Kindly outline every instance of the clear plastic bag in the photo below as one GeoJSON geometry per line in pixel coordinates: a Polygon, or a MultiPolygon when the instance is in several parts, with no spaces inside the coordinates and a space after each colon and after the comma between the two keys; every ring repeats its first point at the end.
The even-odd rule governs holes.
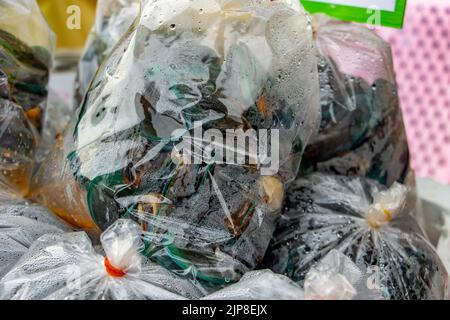
{"type": "Polygon", "coordinates": [[[383,300],[383,297],[378,287],[371,285],[371,280],[370,275],[364,274],[362,270],[355,265],[352,260],[337,250],[333,249],[316,265],[309,270],[305,278],[304,285],[305,296],[310,300],[383,300]]]}
{"type": "Polygon", "coordinates": [[[33,300],[162,300],[175,300],[189,298],[193,299],[199,297],[203,294],[197,286],[185,279],[181,279],[159,266],[149,262],[140,254],[145,247],[141,241],[139,226],[130,220],[119,220],[102,234],[101,241],[105,256],[98,254],[86,234],[82,232],[51,235],[43,236],[37,240],[9,273],[0,281],[0,299],[33,300]]]}
{"type": "Polygon", "coordinates": [[[54,42],[54,36],[41,13],[35,0],[0,0],[0,141],[0,185],[4,185],[22,194],[26,194],[29,189],[29,182],[34,155],[42,126],[50,67],[51,67],[54,42]],[[32,132],[31,123],[37,132],[32,132]]]}
{"type": "MultiPolygon", "coordinates": [[[[86,201],[86,193],[76,181],[65,158],[63,137],[60,137],[55,140],[55,146],[45,160],[40,166],[36,174],[33,176],[29,198],[48,207],[50,210],[73,226],[87,231],[91,234],[100,234],[100,231],[90,216],[86,201]]],[[[70,128],[65,131],[69,132],[70,128]]]]}
{"type": "Polygon", "coordinates": [[[35,151],[37,147],[38,133],[28,119],[20,106],[8,100],[0,98],[0,189],[13,193],[16,192],[24,195],[28,192],[29,184],[33,170],[34,159],[35,151]]]}
{"type": "Polygon", "coordinates": [[[305,153],[301,168],[304,173],[315,171],[334,174],[366,176],[388,186],[397,181],[403,183],[408,173],[409,165],[409,152],[406,134],[400,107],[390,47],[376,33],[361,25],[333,20],[321,15],[317,15],[312,18],[318,51],[322,114],[322,120],[318,135],[313,138],[305,153]]]}
{"type": "Polygon", "coordinates": [[[7,203],[15,202],[19,202],[23,201],[23,200],[22,196],[16,193],[15,193],[3,186],[1,182],[0,183],[0,203],[2,203],[9,202],[7,203]]]}
{"type": "MultiPolygon", "coordinates": [[[[35,0],[1,0],[0,3],[2,9],[0,13],[0,29],[5,32],[7,32],[19,39],[28,46],[36,51],[44,50],[48,53],[54,49],[55,43],[55,36],[47,23],[45,18],[41,12],[39,7],[35,0]]],[[[43,61],[51,61],[50,55],[45,55],[43,51],[43,61]]]]}
{"type": "Polygon", "coordinates": [[[0,47],[0,73],[7,77],[3,79],[0,93],[1,97],[13,101],[22,107],[37,129],[41,128],[42,117],[45,107],[43,103],[46,98],[49,72],[52,62],[52,55],[54,47],[54,35],[42,14],[35,0],[0,0],[0,37],[2,41],[0,47]]]}
{"type": "Polygon", "coordinates": [[[284,275],[276,274],[269,270],[263,270],[250,272],[244,275],[238,283],[229,286],[203,298],[205,300],[353,300],[378,300],[382,298],[380,294],[376,289],[370,290],[364,285],[367,279],[360,269],[347,257],[336,250],[332,250],[319,264],[312,268],[305,277],[304,288],[302,288],[297,284],[284,275]]]}
{"type": "Polygon", "coordinates": [[[350,177],[327,175],[317,173],[295,181],[288,193],[284,211],[265,259],[265,265],[270,266],[273,271],[285,274],[295,281],[303,281],[307,273],[331,250],[335,249],[347,256],[361,269],[364,274],[370,275],[372,287],[378,288],[385,299],[442,299],[448,282],[447,272],[436,252],[424,236],[413,216],[414,203],[406,202],[408,187],[395,183],[389,190],[373,181],[360,177],[350,177]]]}
{"type": "Polygon", "coordinates": [[[97,2],[96,19],[85,46],[78,68],[76,95],[77,107],[81,102],[84,95],[87,91],[90,83],[99,67],[111,51],[121,38],[131,26],[133,22],[138,16],[140,8],[140,0],[101,0],[97,2]]]}
{"type": "Polygon", "coordinates": [[[52,88],[49,90],[46,111],[40,142],[35,157],[35,168],[42,163],[53,149],[55,144],[55,141],[63,139],[64,132],[69,122],[75,114],[72,104],[66,100],[62,98],[60,94],[52,88]]]}
{"type": "Polygon", "coordinates": [[[21,256],[25,254],[34,241],[45,234],[55,234],[70,231],[70,228],[51,213],[47,209],[37,205],[33,205],[10,195],[10,200],[0,197],[0,279],[11,269],[21,256]]]}
{"type": "Polygon", "coordinates": [[[300,286],[285,276],[280,274],[276,274],[269,270],[250,271],[242,277],[239,282],[230,285],[222,289],[203,298],[205,300],[272,300],[304,300],[304,293],[300,286]]]}
{"type": "Polygon", "coordinates": [[[53,158],[67,160],[50,164],[39,173],[34,194],[61,216],[73,223],[94,224],[104,229],[120,217],[128,217],[140,222],[145,233],[148,255],[169,269],[192,275],[209,283],[222,285],[238,279],[246,271],[255,267],[262,259],[271,237],[284,195],[284,186],[296,176],[304,148],[317,126],[320,115],[318,93],[317,63],[314,52],[310,20],[304,12],[279,1],[184,0],[177,1],[147,1],[136,25],[127,34],[102,65],[88,91],[78,116],[53,158]],[[245,144],[246,134],[249,142],[260,142],[256,153],[245,144]],[[85,210],[73,210],[69,203],[74,203],[85,210]],[[244,138],[244,147],[240,146],[235,138],[244,138]],[[225,158],[231,150],[233,157],[225,158]]]}

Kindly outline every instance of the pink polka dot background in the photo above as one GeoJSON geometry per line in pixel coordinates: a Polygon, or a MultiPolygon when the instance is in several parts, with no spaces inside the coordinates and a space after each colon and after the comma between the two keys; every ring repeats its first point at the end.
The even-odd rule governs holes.
{"type": "Polygon", "coordinates": [[[431,178],[445,184],[450,184],[450,1],[445,0],[435,1],[430,0],[422,1],[413,1],[409,0],[407,9],[404,28],[400,30],[384,28],[378,31],[392,46],[401,102],[411,151],[411,163],[418,176],[431,178]]]}

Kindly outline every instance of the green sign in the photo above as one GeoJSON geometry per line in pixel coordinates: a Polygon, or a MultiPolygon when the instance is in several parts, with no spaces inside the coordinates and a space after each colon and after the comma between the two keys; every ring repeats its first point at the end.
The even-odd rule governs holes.
{"type": "Polygon", "coordinates": [[[397,28],[402,28],[403,24],[407,0],[300,0],[306,10],[312,13],[324,13],[328,15],[341,20],[358,22],[362,23],[392,27],[397,28]]]}

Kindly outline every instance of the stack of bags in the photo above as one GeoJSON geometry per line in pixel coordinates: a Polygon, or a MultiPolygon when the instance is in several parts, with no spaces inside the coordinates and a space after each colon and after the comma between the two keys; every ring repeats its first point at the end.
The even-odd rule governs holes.
{"type": "Polygon", "coordinates": [[[420,226],[421,215],[414,192],[414,175],[409,171],[408,151],[389,47],[365,27],[307,15],[296,1],[206,0],[142,1],[102,0],[98,8],[97,19],[78,71],[78,95],[83,95],[78,110],[46,160],[35,171],[28,198],[48,208],[56,215],[51,219],[45,208],[25,202],[11,193],[1,197],[6,224],[12,226],[26,241],[6,233],[8,267],[0,281],[0,299],[415,299],[445,299],[448,274],[420,226]],[[37,219],[37,227],[15,218],[37,219]]]}

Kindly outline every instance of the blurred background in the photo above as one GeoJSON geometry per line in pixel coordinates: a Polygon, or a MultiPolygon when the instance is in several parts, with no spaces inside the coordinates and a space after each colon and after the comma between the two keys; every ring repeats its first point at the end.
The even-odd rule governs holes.
{"type": "Polygon", "coordinates": [[[57,36],[57,46],[60,54],[63,53],[76,53],[80,54],[95,19],[96,0],[37,0],[44,14],[57,36]],[[69,9],[73,5],[80,7],[80,15],[81,23],[80,28],[70,29],[66,27],[68,17],[73,11],[69,9]]]}

